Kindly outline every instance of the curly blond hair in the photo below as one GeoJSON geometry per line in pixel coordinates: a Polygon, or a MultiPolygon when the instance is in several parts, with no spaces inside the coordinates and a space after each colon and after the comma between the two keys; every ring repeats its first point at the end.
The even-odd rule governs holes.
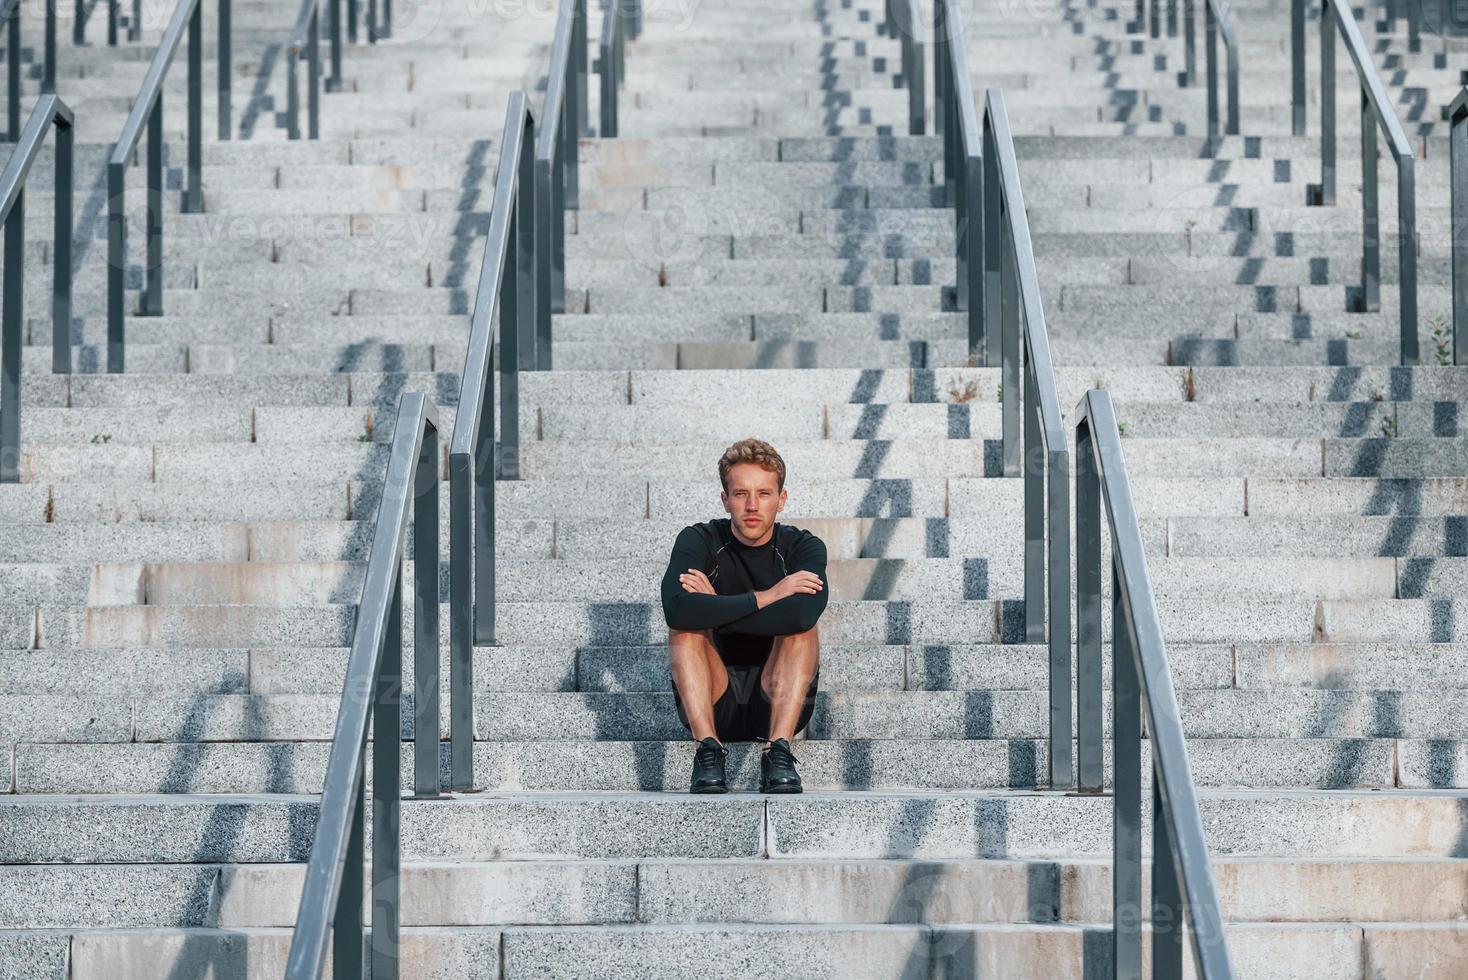
{"type": "Polygon", "coordinates": [[[748,437],[733,444],[721,456],[718,466],[721,485],[726,493],[728,488],[727,480],[730,469],[735,465],[742,463],[751,463],[776,474],[778,489],[783,491],[786,474],[786,468],[784,460],[771,444],[765,441],[748,437]]]}

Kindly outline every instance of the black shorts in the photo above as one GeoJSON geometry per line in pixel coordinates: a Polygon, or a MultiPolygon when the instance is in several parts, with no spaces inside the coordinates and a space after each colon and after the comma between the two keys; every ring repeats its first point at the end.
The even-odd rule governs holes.
{"type": "MultiPolygon", "coordinates": [[[[721,742],[744,741],[768,737],[771,717],[771,704],[760,681],[765,664],[738,665],[725,663],[724,667],[728,676],[728,687],[713,705],[713,718],[717,735],[721,742]]],[[[797,733],[806,728],[812,716],[818,689],[819,671],[818,667],[808,688],[795,728],[797,733]]],[[[680,721],[686,729],[692,730],[681,697],[674,681],[672,687],[680,721]]]]}

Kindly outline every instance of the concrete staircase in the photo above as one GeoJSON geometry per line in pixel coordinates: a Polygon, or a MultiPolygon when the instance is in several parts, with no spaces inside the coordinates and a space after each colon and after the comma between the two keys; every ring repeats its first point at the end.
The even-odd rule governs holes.
{"type": "MultiPolygon", "coordinates": [[[[1111,801],[1037,786],[1045,755],[1045,651],[1023,642],[1021,487],[999,475],[998,368],[974,367],[953,301],[953,218],[940,204],[938,140],[904,137],[907,105],[877,2],[734,0],[649,17],[629,52],[619,140],[582,142],[582,210],[568,217],[567,310],[555,323],[554,372],[522,374],[522,480],[499,484],[500,645],[476,651],[476,793],[403,804],[405,977],[745,976],[1090,978],[1109,974],[1111,801]],[[717,453],[747,434],[771,439],[790,463],[789,520],[818,532],[832,556],[820,702],[800,756],[805,796],[754,795],[757,758],[737,746],[728,798],[684,796],[692,749],[672,708],[655,586],[677,530],[717,514],[717,453]]],[[[314,819],[398,395],[427,390],[451,424],[506,95],[544,75],[551,17],[445,6],[396,44],[349,49],[346,92],[324,96],[322,140],[287,144],[271,113],[283,105],[278,50],[293,12],[236,5],[257,46],[238,41],[236,106],[257,106],[250,140],[206,146],[207,215],[168,214],[168,316],[129,319],[128,374],[104,375],[101,240],[78,267],[79,374],[50,376],[44,222],[35,220],[22,484],[0,487],[0,740],[10,761],[9,794],[0,796],[0,977],[276,976],[283,967],[314,819]]],[[[1303,184],[1318,179],[1318,141],[1289,137],[1287,6],[1240,2],[1245,132],[1204,157],[1201,93],[1175,86],[1181,42],[1125,35],[1131,7],[975,8],[966,26],[976,86],[1003,85],[1015,132],[1064,408],[1098,385],[1115,397],[1238,976],[1445,979],[1468,971],[1468,837],[1463,632],[1454,601],[1468,575],[1468,480],[1457,425],[1468,377],[1453,367],[1396,368],[1395,248],[1385,247],[1382,314],[1344,313],[1359,244],[1359,153],[1353,112],[1341,112],[1341,204],[1306,209],[1303,184]]],[[[1383,35],[1384,78],[1406,105],[1417,98],[1423,345],[1449,307],[1445,104],[1457,72],[1383,35]]],[[[121,122],[147,52],[62,47],[62,96],[74,99],[93,174],[121,122]]]]}

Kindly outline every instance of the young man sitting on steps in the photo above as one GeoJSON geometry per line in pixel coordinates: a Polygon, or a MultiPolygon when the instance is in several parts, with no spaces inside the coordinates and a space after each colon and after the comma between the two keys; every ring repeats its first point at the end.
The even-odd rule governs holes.
{"type": "Polygon", "coordinates": [[[669,663],[680,719],[698,743],[690,785],[692,793],[726,793],[724,741],[758,740],[768,742],[761,760],[761,793],[799,793],[803,789],[789,742],[810,720],[817,690],[819,659],[817,621],[826,607],[826,546],[811,532],[774,522],[787,499],[784,461],[768,442],[748,438],[730,446],[718,462],[723,507],[730,517],[688,526],[679,533],[661,586],[662,604],[669,631],[669,663]]]}

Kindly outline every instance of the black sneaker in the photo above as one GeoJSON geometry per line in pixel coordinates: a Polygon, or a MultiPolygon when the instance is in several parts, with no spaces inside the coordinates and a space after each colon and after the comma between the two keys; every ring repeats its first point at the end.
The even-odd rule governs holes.
{"type": "Polygon", "coordinates": [[[690,785],[690,792],[696,794],[720,794],[728,792],[725,770],[726,749],[713,738],[706,738],[699,742],[695,754],[690,785]]]}
{"type": "Polygon", "coordinates": [[[766,750],[762,753],[760,791],[764,793],[779,794],[798,794],[803,792],[801,780],[795,766],[797,760],[791,750],[789,743],[783,738],[770,742],[766,750]]]}

